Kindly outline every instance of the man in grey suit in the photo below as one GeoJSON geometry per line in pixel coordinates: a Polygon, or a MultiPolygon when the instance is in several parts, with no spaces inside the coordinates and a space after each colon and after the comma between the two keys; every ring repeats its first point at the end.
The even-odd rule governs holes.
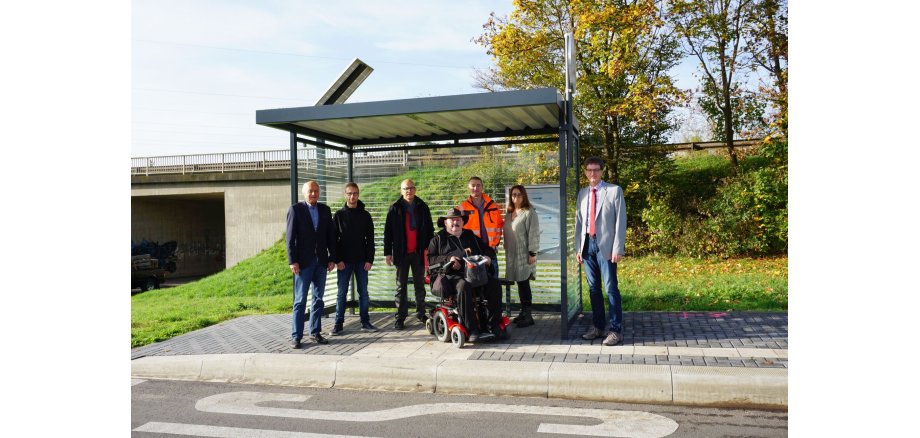
{"type": "Polygon", "coordinates": [[[582,335],[583,339],[590,340],[607,335],[602,344],[609,346],[618,344],[623,341],[622,330],[623,319],[620,293],[617,278],[617,264],[625,254],[626,222],[626,209],[623,191],[620,186],[602,181],[603,161],[597,157],[591,157],[585,160],[585,175],[589,182],[589,187],[582,188],[579,192],[576,204],[575,246],[577,262],[584,264],[593,316],[591,329],[582,335]],[[605,312],[601,281],[607,293],[610,317],[608,322],[605,318],[605,312]]]}

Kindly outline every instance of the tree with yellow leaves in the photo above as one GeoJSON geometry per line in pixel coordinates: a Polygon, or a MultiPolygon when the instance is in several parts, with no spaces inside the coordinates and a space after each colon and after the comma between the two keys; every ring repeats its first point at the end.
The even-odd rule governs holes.
{"type": "Polygon", "coordinates": [[[674,35],[666,30],[660,1],[652,0],[613,1],[591,0],[514,0],[515,10],[506,18],[492,16],[484,25],[484,32],[476,41],[485,46],[495,62],[495,67],[478,74],[478,86],[493,91],[504,89],[524,89],[550,86],[563,90],[565,77],[564,36],[569,29],[574,33],[576,44],[576,69],[579,77],[576,83],[575,113],[580,123],[583,154],[601,155],[608,165],[604,179],[618,184],[622,162],[630,149],[663,142],[673,126],[667,117],[672,108],[686,100],[684,93],[675,86],[669,71],[680,59],[679,45],[674,35]]]}

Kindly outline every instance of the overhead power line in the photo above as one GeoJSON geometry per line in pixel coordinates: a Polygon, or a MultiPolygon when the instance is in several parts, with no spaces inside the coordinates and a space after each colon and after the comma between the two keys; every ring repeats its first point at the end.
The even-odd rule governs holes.
{"type": "MultiPolygon", "coordinates": [[[[185,46],[219,50],[245,52],[252,53],[310,58],[320,59],[339,60],[350,62],[353,58],[313,55],[309,55],[298,53],[260,50],[215,46],[180,42],[152,40],[142,39],[133,39],[133,41],[146,43],[157,44],[185,46]]],[[[367,59],[374,64],[388,64],[439,68],[458,69],[468,70],[477,66],[466,66],[444,65],[427,64],[392,61],[385,61],[377,59],[367,59]]]]}
{"type": "Polygon", "coordinates": [[[135,128],[134,131],[145,132],[167,133],[172,134],[190,134],[194,135],[217,136],[244,137],[251,137],[267,139],[277,139],[279,138],[269,135],[242,134],[232,133],[223,133],[201,132],[183,131],[161,130],[153,129],[135,128]]]}
{"type": "Polygon", "coordinates": [[[205,92],[185,90],[176,90],[156,88],[133,87],[132,90],[143,91],[177,93],[190,94],[207,95],[211,95],[233,97],[253,98],[262,99],[286,100],[304,102],[307,100],[303,98],[287,98],[266,96],[246,95],[219,93],[205,92]]]}
{"type": "Polygon", "coordinates": [[[229,113],[223,112],[201,111],[190,110],[180,109],[156,108],[140,107],[135,107],[131,110],[150,111],[173,112],[184,112],[191,113],[210,114],[223,115],[246,116],[253,116],[254,113],[229,113]]]}
{"type": "Polygon", "coordinates": [[[141,124],[164,125],[174,126],[193,127],[222,128],[243,129],[262,128],[253,122],[245,126],[233,125],[211,125],[191,124],[171,123],[167,122],[163,122],[141,121],[136,120],[132,123],[141,124]]]}

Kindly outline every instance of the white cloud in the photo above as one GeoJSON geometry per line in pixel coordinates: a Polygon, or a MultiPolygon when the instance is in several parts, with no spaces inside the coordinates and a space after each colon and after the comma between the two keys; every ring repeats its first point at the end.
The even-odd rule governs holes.
{"type": "Polygon", "coordinates": [[[290,34],[292,17],[266,7],[268,3],[256,2],[238,3],[216,0],[197,0],[187,1],[165,0],[133,0],[133,35],[135,39],[160,41],[230,48],[271,50],[310,54],[319,51],[316,46],[290,34]]]}
{"type": "Polygon", "coordinates": [[[287,147],[286,135],[254,124],[254,110],[312,105],[350,60],[359,56],[376,70],[348,101],[356,102],[480,92],[472,87],[472,66],[485,67],[490,61],[483,48],[472,42],[493,9],[512,10],[511,1],[323,1],[288,0],[249,2],[206,0],[133,0],[132,5],[132,97],[133,117],[132,155],[139,156],[170,154],[227,152],[287,147]]]}

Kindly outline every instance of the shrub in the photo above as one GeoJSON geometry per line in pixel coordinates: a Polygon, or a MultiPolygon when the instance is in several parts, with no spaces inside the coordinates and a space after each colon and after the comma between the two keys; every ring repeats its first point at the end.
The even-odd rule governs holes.
{"type": "Polygon", "coordinates": [[[767,167],[740,174],[731,178],[719,188],[717,195],[709,201],[704,209],[709,218],[705,223],[705,231],[716,244],[714,252],[722,256],[778,254],[786,252],[788,241],[788,204],[787,199],[788,185],[786,173],[774,168],[767,167]]]}
{"type": "Polygon", "coordinates": [[[710,156],[675,159],[675,170],[649,179],[643,197],[630,203],[642,206],[639,217],[630,219],[630,229],[627,233],[627,243],[630,253],[636,255],[650,254],[681,255],[700,257],[716,255],[724,257],[741,256],[759,256],[785,254],[788,246],[788,182],[785,143],[771,143],[742,161],[739,174],[732,176],[726,160],[710,156]]]}

